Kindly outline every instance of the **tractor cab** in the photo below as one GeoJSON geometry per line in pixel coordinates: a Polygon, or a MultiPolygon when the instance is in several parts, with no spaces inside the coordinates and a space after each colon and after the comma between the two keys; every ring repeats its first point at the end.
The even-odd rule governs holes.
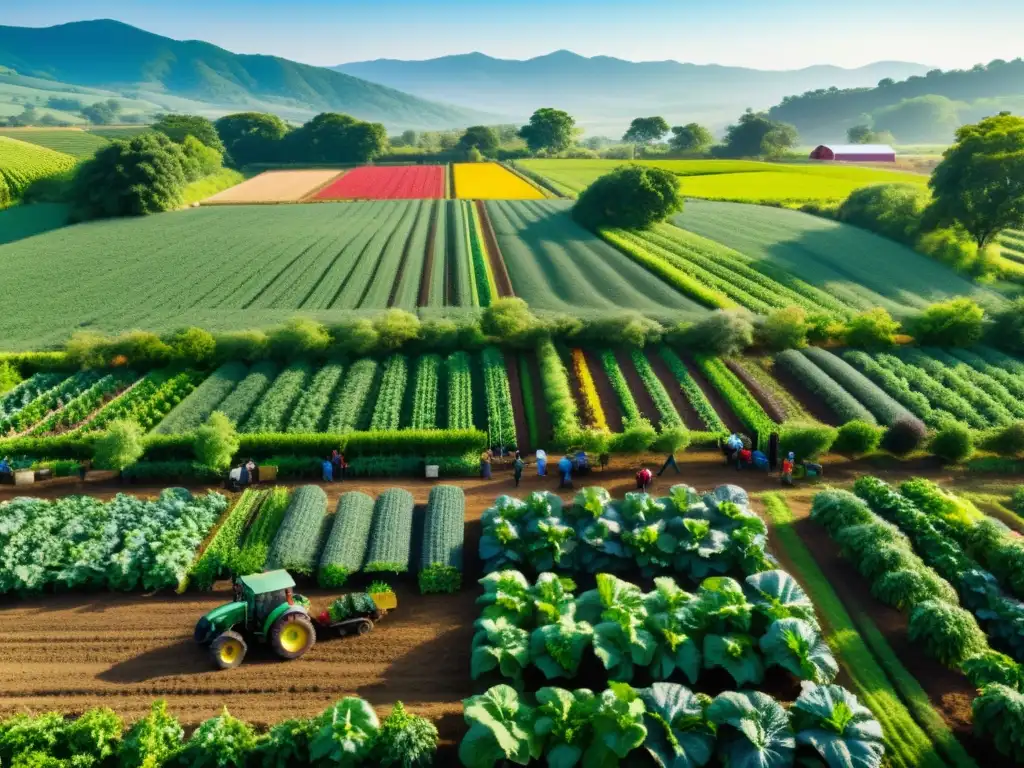
{"type": "Polygon", "coordinates": [[[288,659],[298,658],[313,647],[316,639],[314,627],[308,612],[309,600],[293,592],[296,583],[287,571],[280,570],[243,576],[233,582],[234,600],[212,610],[198,621],[193,638],[200,644],[209,646],[215,664],[222,669],[233,668],[241,663],[248,649],[246,637],[268,642],[279,656],[288,659]]]}

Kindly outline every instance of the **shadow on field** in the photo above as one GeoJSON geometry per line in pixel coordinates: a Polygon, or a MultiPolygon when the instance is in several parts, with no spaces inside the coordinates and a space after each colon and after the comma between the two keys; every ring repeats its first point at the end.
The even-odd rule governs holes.
{"type": "MultiPolygon", "coordinates": [[[[141,683],[161,678],[205,674],[219,671],[210,657],[208,647],[199,646],[190,637],[160,648],[156,648],[116,664],[97,676],[101,681],[122,684],[141,683]]],[[[280,664],[280,660],[267,645],[250,640],[243,665],[249,667],[267,664],[280,664]]]]}

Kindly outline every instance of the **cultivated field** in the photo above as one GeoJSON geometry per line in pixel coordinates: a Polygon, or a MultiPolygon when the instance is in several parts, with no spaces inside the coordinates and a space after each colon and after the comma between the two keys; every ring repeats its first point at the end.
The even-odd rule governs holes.
{"type": "Polygon", "coordinates": [[[608,310],[626,307],[649,312],[691,311],[702,314],[703,308],[621,253],[572,221],[569,212],[570,205],[564,201],[490,201],[487,208],[515,293],[536,309],[575,313],[581,310],[608,310]]]}
{"type": "Polygon", "coordinates": [[[104,147],[109,145],[109,141],[105,138],[94,133],[80,129],[50,128],[0,128],[0,135],[41,146],[79,158],[88,158],[104,147]]]}
{"type": "Polygon", "coordinates": [[[543,199],[544,195],[539,190],[499,165],[494,163],[459,163],[454,166],[455,195],[461,199],[496,200],[524,200],[543,199]]]}
{"type": "Polygon", "coordinates": [[[0,135],[0,208],[19,196],[32,181],[69,170],[77,164],[73,157],[33,144],[0,135]]]}
{"type": "MultiPolygon", "coordinates": [[[[772,163],[753,161],[714,160],[643,160],[640,164],[662,168],[679,176],[683,194],[689,197],[752,203],[794,204],[807,202],[844,199],[853,190],[873,184],[898,182],[903,183],[927,184],[927,177],[918,174],[846,165],[818,165],[807,163],[772,163]]],[[[517,165],[545,179],[566,196],[575,197],[600,176],[626,163],[614,160],[542,160],[517,160],[517,165]]]]}
{"type": "Polygon", "coordinates": [[[898,243],[858,228],[796,211],[731,203],[691,202],[674,221],[683,228],[732,249],[751,261],[751,265],[760,271],[769,272],[779,269],[826,292],[848,306],[859,309],[881,306],[898,315],[956,296],[969,296],[988,306],[996,306],[1002,301],[996,294],[958,275],[949,268],[898,243]]]}
{"type": "Polygon", "coordinates": [[[315,196],[316,200],[362,199],[367,200],[407,199],[443,199],[445,191],[444,176],[445,169],[441,166],[401,166],[397,167],[365,166],[347,172],[342,176],[319,191],[315,196]]]}
{"type": "Polygon", "coordinates": [[[202,202],[207,205],[230,204],[297,202],[338,176],[339,170],[295,170],[293,171],[267,171],[210,197],[202,202]]]}

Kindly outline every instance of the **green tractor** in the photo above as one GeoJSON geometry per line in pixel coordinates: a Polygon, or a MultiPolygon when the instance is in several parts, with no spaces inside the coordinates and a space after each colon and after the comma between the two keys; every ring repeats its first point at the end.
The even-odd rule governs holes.
{"type": "Polygon", "coordinates": [[[277,655],[285,659],[297,659],[312,648],[317,640],[314,625],[309,614],[309,600],[293,592],[296,583],[286,570],[241,576],[234,584],[235,600],[212,610],[200,619],[195,628],[194,637],[198,644],[209,646],[214,663],[221,669],[231,669],[241,664],[248,649],[246,637],[269,643],[277,655]]]}

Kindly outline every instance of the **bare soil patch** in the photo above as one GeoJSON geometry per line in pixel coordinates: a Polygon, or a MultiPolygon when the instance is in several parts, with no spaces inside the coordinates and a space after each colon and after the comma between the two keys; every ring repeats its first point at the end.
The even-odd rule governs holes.
{"type": "Polygon", "coordinates": [[[721,420],[730,432],[743,432],[744,428],[742,423],[718,391],[707,379],[693,361],[687,358],[683,358],[684,363],[691,376],[701,389],[721,420]]]}

